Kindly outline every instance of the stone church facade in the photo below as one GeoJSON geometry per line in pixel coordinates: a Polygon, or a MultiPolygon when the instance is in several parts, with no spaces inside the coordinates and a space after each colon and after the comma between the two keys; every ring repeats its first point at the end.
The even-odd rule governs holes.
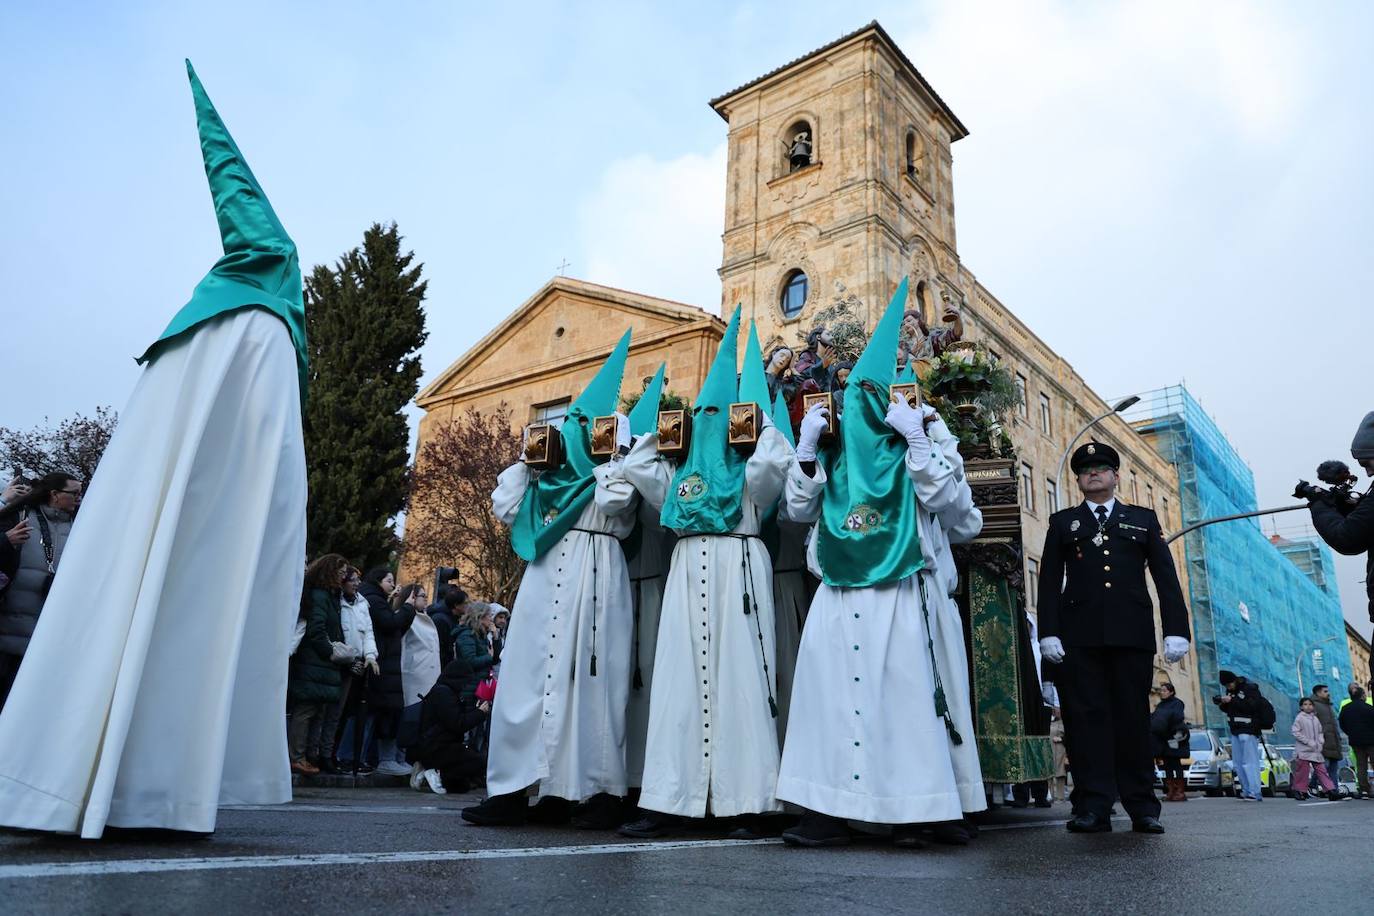
{"type": "MultiPolygon", "coordinates": [[[[741,302],[744,316],[757,321],[766,352],[772,343],[800,346],[818,310],[845,301],[871,328],[904,275],[910,278],[910,307],[935,329],[953,312],[963,321],[963,338],[982,344],[1011,368],[1026,399],[1008,431],[1016,447],[1031,602],[1049,513],[1081,499],[1071,478],[1056,480],[1057,465],[1070,440],[1085,424],[1111,407],[977,279],[957,252],[951,146],[969,131],[876,21],[711,101],[729,128],[720,302],[713,311],[557,277],[420,394],[416,403],[426,412],[419,434],[463,407],[509,403],[524,423],[554,415],[594,372],[628,324],[635,329],[626,390],[667,358],[670,390],[694,397],[724,326],[720,317],[741,302]]],[[[1121,499],[1156,509],[1166,532],[1180,528],[1177,473],[1118,415],[1097,424],[1092,435],[1116,447],[1123,457],[1121,499]]],[[[1157,656],[1158,680],[1171,678],[1191,710],[1202,701],[1191,658],[1166,670],[1157,656]]],[[[1180,539],[1175,550],[1180,575],[1187,577],[1180,539]]]]}

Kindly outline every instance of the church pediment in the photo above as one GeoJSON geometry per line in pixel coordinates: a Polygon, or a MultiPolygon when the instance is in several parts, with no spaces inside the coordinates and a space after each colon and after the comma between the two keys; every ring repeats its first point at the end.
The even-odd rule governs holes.
{"type": "Polygon", "coordinates": [[[604,356],[609,329],[617,335],[627,327],[632,329],[634,342],[708,318],[707,312],[696,307],[559,276],[546,285],[441,374],[416,397],[420,407],[448,392],[511,378],[545,367],[577,362],[593,355],[604,356]]]}

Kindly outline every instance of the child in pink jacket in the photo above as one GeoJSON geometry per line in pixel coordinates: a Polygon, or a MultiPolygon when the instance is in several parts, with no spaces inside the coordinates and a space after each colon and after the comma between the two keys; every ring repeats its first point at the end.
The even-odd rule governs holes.
{"type": "Polygon", "coordinates": [[[1316,717],[1314,701],[1310,698],[1305,697],[1300,700],[1300,710],[1293,723],[1291,730],[1296,742],[1296,750],[1294,764],[1293,792],[1295,797],[1301,800],[1309,797],[1310,771],[1314,770],[1321,786],[1329,794],[1335,793],[1335,786],[1325,767],[1323,753],[1323,730],[1320,720],[1316,717]]]}

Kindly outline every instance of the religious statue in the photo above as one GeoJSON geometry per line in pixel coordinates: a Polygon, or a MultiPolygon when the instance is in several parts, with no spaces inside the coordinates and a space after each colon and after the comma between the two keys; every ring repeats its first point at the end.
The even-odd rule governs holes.
{"type": "Polygon", "coordinates": [[[943,354],[953,344],[961,340],[964,328],[960,311],[949,291],[941,291],[942,309],[941,320],[945,325],[932,329],[927,326],[919,308],[905,312],[901,327],[898,350],[898,369],[904,368],[910,363],[914,363],[918,375],[924,375],[931,361],[943,354]]]}

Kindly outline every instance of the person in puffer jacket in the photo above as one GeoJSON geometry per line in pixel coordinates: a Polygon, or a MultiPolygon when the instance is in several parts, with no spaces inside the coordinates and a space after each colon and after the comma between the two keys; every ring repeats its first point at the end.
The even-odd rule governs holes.
{"type": "Polygon", "coordinates": [[[486,772],[486,755],[468,748],[464,736],[483,723],[490,712],[490,703],[463,696],[473,675],[472,664],[465,658],[459,655],[445,667],[439,679],[424,699],[421,714],[421,736],[415,754],[422,769],[421,776],[430,789],[438,794],[445,794],[448,789],[463,791],[486,772]]]}

